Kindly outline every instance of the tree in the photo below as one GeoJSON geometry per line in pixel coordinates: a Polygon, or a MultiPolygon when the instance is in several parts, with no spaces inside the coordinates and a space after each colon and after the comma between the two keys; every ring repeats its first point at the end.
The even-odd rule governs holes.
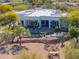
{"type": "MultiPolygon", "coordinates": [[[[4,28],[3,31],[5,33],[10,33],[9,36],[11,36],[11,43],[13,43],[15,38],[17,38],[17,42],[21,42],[21,39],[25,36],[27,36],[31,33],[27,30],[29,29],[24,28],[21,24],[16,25],[13,29],[11,28],[7,28],[9,27],[4,28]]],[[[20,44],[21,46],[21,43],[20,44]]]]}
{"type": "Polygon", "coordinates": [[[54,31],[57,35],[57,36],[59,39],[61,43],[61,47],[65,46],[64,45],[64,40],[65,42],[64,38],[64,34],[65,33],[61,32],[59,27],[55,27],[54,31]]]}
{"type": "Polygon", "coordinates": [[[22,39],[24,35],[28,34],[27,31],[27,29],[26,29],[20,25],[19,25],[15,27],[14,30],[14,34],[17,38],[18,36],[19,43],[20,41],[20,47],[21,45],[21,39],[22,39]]]}
{"type": "Polygon", "coordinates": [[[11,28],[5,27],[3,30],[4,33],[8,33],[11,39],[11,41],[10,39],[11,43],[13,43],[15,38],[17,37],[14,35],[14,29],[13,31],[14,27],[13,29],[11,28]]]}
{"type": "Polygon", "coordinates": [[[69,11],[68,21],[70,22],[71,26],[74,26],[79,27],[79,8],[78,10],[74,10],[70,12],[69,11]]]}
{"type": "Polygon", "coordinates": [[[45,1],[46,0],[35,0],[35,5],[43,5],[45,1]]]}
{"type": "Polygon", "coordinates": [[[78,43],[79,41],[78,39],[79,35],[79,28],[75,27],[71,27],[69,31],[71,39],[72,38],[76,38],[76,43],[78,43]]]}
{"type": "Polygon", "coordinates": [[[6,13],[1,15],[0,18],[0,25],[10,25],[10,26],[16,23],[17,20],[18,22],[18,17],[15,12],[8,12],[6,13]]]}
{"type": "Polygon", "coordinates": [[[46,0],[28,0],[28,2],[32,4],[32,6],[36,5],[37,6],[43,5],[45,1],[46,0]]]}
{"type": "Polygon", "coordinates": [[[53,2],[50,0],[46,0],[43,5],[43,8],[50,8],[50,9],[54,7],[52,4],[53,2]]]}
{"type": "Polygon", "coordinates": [[[13,11],[13,10],[12,6],[5,4],[1,4],[0,7],[0,13],[5,13],[9,11],[13,11]]]}
{"type": "Polygon", "coordinates": [[[28,0],[29,4],[30,2],[33,7],[35,5],[34,1],[35,3],[35,0],[28,0]]]}
{"type": "Polygon", "coordinates": [[[33,3],[34,0],[28,0],[29,3],[33,3]]]}
{"type": "Polygon", "coordinates": [[[56,3],[55,7],[56,5],[56,9],[58,9],[64,12],[70,11],[69,10],[70,7],[68,5],[64,4],[60,4],[56,3]]]}
{"type": "Polygon", "coordinates": [[[10,26],[14,24],[15,24],[18,19],[18,17],[15,12],[14,12],[12,7],[9,5],[5,4],[1,4],[0,7],[0,25],[10,25],[10,26]]]}
{"type": "MultiPolygon", "coordinates": [[[[14,38],[14,37],[11,32],[4,31],[4,32],[0,34],[0,37],[2,41],[1,44],[7,43],[10,43],[14,38]],[[4,42],[5,43],[3,43],[3,42],[4,42]]],[[[6,47],[8,47],[7,44],[6,45],[6,47]]]]}
{"type": "Polygon", "coordinates": [[[64,41],[65,43],[64,35],[64,34],[59,37],[61,43],[61,47],[64,47],[64,41]]]}

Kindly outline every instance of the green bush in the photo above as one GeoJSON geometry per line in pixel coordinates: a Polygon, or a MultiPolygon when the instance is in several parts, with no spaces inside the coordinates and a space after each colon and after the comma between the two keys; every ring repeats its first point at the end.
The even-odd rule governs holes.
{"type": "Polygon", "coordinates": [[[59,27],[55,27],[54,32],[56,33],[60,32],[60,28],[59,27]]]}
{"type": "Polygon", "coordinates": [[[62,11],[69,11],[69,7],[70,8],[68,5],[62,4],[56,4],[56,8],[62,11]]]}
{"type": "Polygon", "coordinates": [[[79,28],[75,27],[71,27],[69,30],[69,31],[71,38],[77,38],[79,35],[79,28]]]}
{"type": "Polygon", "coordinates": [[[18,5],[14,6],[15,11],[16,10],[20,10],[18,11],[22,10],[25,10],[30,8],[30,6],[28,5],[18,5]]]}
{"type": "Polygon", "coordinates": [[[7,12],[7,13],[0,15],[0,25],[7,25],[11,23],[15,23],[18,19],[18,17],[15,12],[7,12]]]}
{"type": "Polygon", "coordinates": [[[13,9],[12,6],[5,4],[1,4],[0,7],[0,13],[4,13],[10,11],[14,10],[13,9]]]}

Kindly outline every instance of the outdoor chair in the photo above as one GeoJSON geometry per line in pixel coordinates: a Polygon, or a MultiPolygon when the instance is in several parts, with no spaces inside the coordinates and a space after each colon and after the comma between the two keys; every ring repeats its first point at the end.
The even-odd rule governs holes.
{"type": "Polygon", "coordinates": [[[16,53],[21,50],[22,50],[23,47],[22,46],[14,45],[10,50],[13,55],[15,55],[15,53],[16,53]]]}
{"type": "Polygon", "coordinates": [[[0,53],[2,54],[6,53],[6,51],[5,47],[0,47],[0,53]]]}

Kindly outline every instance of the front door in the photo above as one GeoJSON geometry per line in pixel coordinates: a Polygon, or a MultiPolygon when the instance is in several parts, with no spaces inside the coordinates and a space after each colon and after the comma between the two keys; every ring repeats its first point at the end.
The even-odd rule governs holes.
{"type": "Polygon", "coordinates": [[[42,27],[49,27],[49,21],[47,20],[41,20],[42,27]]]}

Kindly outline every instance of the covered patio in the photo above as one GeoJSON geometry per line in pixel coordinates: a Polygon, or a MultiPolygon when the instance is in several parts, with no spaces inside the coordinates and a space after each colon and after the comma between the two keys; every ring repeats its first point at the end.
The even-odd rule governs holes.
{"type": "Polygon", "coordinates": [[[20,20],[22,24],[25,28],[29,28],[29,30],[31,30],[33,32],[44,32],[53,33],[50,31],[53,31],[55,27],[59,27],[60,28],[61,27],[60,23],[61,25],[60,18],[60,17],[65,16],[66,16],[65,13],[61,13],[59,10],[47,9],[30,9],[32,10],[28,10],[17,12],[15,12],[19,15],[20,19],[20,20]]]}
{"type": "Polygon", "coordinates": [[[54,20],[56,21],[52,20],[27,20],[23,21],[20,21],[25,23],[23,25],[28,28],[52,28],[59,27],[59,21],[54,20]]]}

